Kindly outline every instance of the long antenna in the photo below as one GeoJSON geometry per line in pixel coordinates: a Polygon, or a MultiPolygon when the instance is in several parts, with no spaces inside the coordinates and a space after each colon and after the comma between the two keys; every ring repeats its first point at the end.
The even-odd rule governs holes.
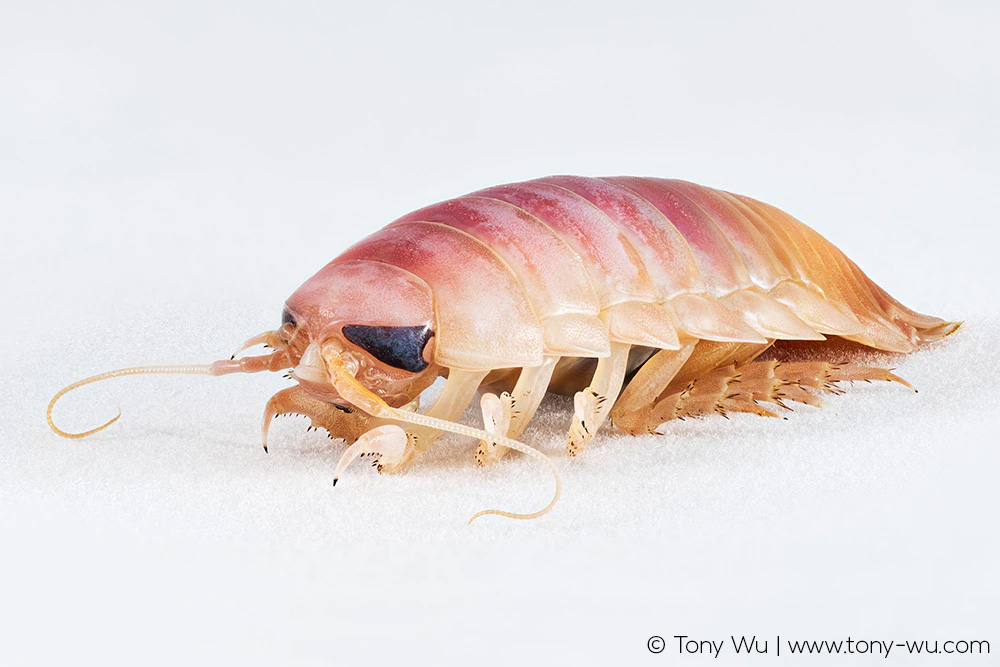
{"type": "Polygon", "coordinates": [[[190,375],[199,374],[215,376],[241,372],[252,373],[268,370],[275,371],[292,366],[286,351],[282,350],[269,355],[217,361],[211,364],[195,365],[160,365],[131,367],[110,371],[81,380],[67,386],[54,395],[47,407],[46,418],[49,427],[59,436],[71,439],[79,439],[96,433],[108,427],[121,417],[120,408],[117,415],[102,425],[84,432],[72,433],[64,431],[55,425],[52,416],[54,407],[60,398],[71,391],[86,385],[104,380],[123,376],[145,374],[173,374],[190,375]]]}

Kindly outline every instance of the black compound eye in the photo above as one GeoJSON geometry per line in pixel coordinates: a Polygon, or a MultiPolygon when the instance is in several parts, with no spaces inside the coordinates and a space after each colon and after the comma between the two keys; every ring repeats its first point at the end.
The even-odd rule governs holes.
{"type": "Polygon", "coordinates": [[[345,339],[365,350],[375,358],[389,366],[411,372],[418,372],[427,368],[428,364],[423,357],[423,349],[434,333],[429,327],[425,326],[387,326],[347,325],[342,328],[345,339]]]}
{"type": "Polygon", "coordinates": [[[297,327],[297,323],[293,315],[286,309],[282,312],[282,325],[290,324],[294,327],[297,327]]]}

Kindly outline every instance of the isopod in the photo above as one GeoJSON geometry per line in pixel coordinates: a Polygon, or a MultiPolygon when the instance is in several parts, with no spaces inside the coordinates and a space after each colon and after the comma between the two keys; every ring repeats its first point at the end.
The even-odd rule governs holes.
{"type": "Polygon", "coordinates": [[[411,212],[354,245],[306,281],[286,300],[280,328],[249,338],[232,357],[206,365],[133,367],[104,373],[69,385],[54,396],[47,409],[48,425],[61,437],[83,437],[105,428],[121,416],[84,433],[67,433],[54,426],[51,411],[60,397],[77,387],[111,377],[150,373],[226,374],[289,370],[297,384],[276,394],[266,404],[261,435],[265,451],[270,421],[279,414],[298,413],[349,444],[336,469],[333,484],[355,457],[371,456],[380,470],[399,470],[446,431],[478,439],[477,461],[487,465],[514,448],[545,463],[555,479],[555,492],[546,507],[526,514],[491,509],[477,513],[529,520],[550,511],[560,495],[559,473],[548,457],[518,440],[548,390],[575,396],[566,445],[569,455],[579,455],[606,421],[631,434],[651,433],[668,420],[741,411],[769,417],[792,402],[817,404],[817,394],[851,380],[884,380],[910,385],[887,369],[834,361],[827,350],[814,359],[789,363],[756,360],[765,350],[784,341],[821,341],[840,338],[883,351],[905,354],[954,332],[960,324],[920,314],[898,303],[830,242],[785,212],[751,198],[679,180],[630,177],[597,178],[556,176],[485,189],[411,212]],[[481,390],[483,429],[456,422],[481,390]],[[419,412],[419,395],[440,376],[447,379],[431,408],[419,412]],[[273,348],[268,355],[236,358],[243,351],[263,343],[273,348]]]}

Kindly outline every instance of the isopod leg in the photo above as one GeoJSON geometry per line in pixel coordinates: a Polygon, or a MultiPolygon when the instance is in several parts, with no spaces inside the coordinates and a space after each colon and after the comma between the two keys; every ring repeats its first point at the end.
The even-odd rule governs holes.
{"type": "MultiPolygon", "coordinates": [[[[434,403],[425,414],[431,417],[452,422],[457,421],[473,399],[481,383],[488,373],[487,371],[472,371],[456,369],[450,369],[442,392],[434,403]]],[[[441,431],[432,428],[407,424],[406,429],[411,443],[417,452],[424,452],[434,440],[441,435],[441,431]]]]}
{"type": "Polygon", "coordinates": [[[707,374],[720,367],[737,362],[743,364],[755,358],[770,345],[766,344],[698,340],[686,343],[679,351],[661,351],[643,366],[629,384],[613,415],[616,426],[632,434],[650,432],[656,425],[650,426],[650,416],[660,399],[682,390],[693,379],[707,374]]]}
{"type": "MultiPolygon", "coordinates": [[[[516,440],[524,430],[536,411],[544,396],[559,357],[549,356],[540,367],[523,368],[510,395],[510,423],[506,433],[507,437],[516,440]]],[[[481,465],[486,465],[497,461],[505,455],[508,448],[485,441],[481,441],[476,453],[476,460],[481,465]]]]}
{"type": "Polygon", "coordinates": [[[691,356],[697,341],[692,340],[683,344],[680,350],[661,350],[644,363],[622,392],[611,413],[614,425],[634,435],[645,431],[648,414],[656,400],[662,393],[691,356]]]}
{"type": "Polygon", "coordinates": [[[660,395],[661,398],[681,390],[693,379],[706,375],[717,369],[727,367],[733,364],[744,365],[752,361],[769,348],[773,341],[766,344],[719,342],[701,340],[688,360],[660,395]]]}
{"type": "Polygon", "coordinates": [[[584,390],[576,393],[574,397],[574,414],[567,438],[567,451],[572,456],[577,455],[593,437],[609,414],[622,388],[627,367],[630,344],[612,342],[610,356],[600,359],[590,385],[584,390]]]}
{"type": "Polygon", "coordinates": [[[332,484],[336,486],[339,478],[347,467],[356,459],[362,456],[371,456],[375,457],[373,464],[380,472],[389,467],[398,468],[405,464],[408,457],[412,455],[409,439],[405,431],[395,424],[384,424],[362,434],[343,454],[336,468],[332,484]]]}
{"type": "Polygon", "coordinates": [[[776,361],[763,361],[742,365],[732,364],[691,380],[684,388],[660,398],[650,412],[647,423],[648,429],[653,430],[666,421],[715,413],[725,416],[729,412],[743,412],[772,417],[779,416],[759,403],[765,402],[788,408],[790,402],[820,405],[815,392],[841,393],[838,382],[849,381],[890,381],[899,383],[912,389],[911,385],[888,369],[852,364],[840,364],[824,362],[805,362],[783,363],[776,361]]]}
{"type": "Polygon", "coordinates": [[[267,437],[270,424],[274,417],[287,414],[297,414],[310,418],[310,428],[325,428],[332,438],[341,438],[351,444],[364,432],[372,426],[372,418],[356,410],[346,410],[309,396],[299,385],[281,390],[267,401],[264,412],[261,435],[263,447],[267,451],[267,437]]]}

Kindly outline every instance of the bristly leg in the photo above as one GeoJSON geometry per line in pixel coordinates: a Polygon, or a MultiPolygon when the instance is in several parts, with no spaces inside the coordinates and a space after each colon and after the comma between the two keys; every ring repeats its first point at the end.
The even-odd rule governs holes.
{"type": "Polygon", "coordinates": [[[392,424],[386,424],[377,427],[361,435],[343,454],[336,468],[332,483],[335,487],[343,471],[356,459],[363,456],[373,457],[372,465],[377,468],[380,472],[387,468],[400,468],[412,454],[412,447],[407,433],[399,426],[392,424]]]}
{"type": "Polygon", "coordinates": [[[690,381],[683,389],[658,398],[648,414],[646,429],[652,433],[666,421],[715,413],[725,416],[730,412],[743,412],[776,418],[778,414],[759,403],[770,403],[789,410],[789,403],[794,402],[818,406],[820,402],[815,392],[842,393],[841,382],[866,381],[885,381],[896,382],[912,389],[910,384],[887,369],[851,363],[833,363],[816,361],[784,363],[776,361],[762,361],[742,365],[731,364],[690,381]]]}
{"type": "MultiPolygon", "coordinates": [[[[541,366],[522,369],[511,392],[506,398],[501,393],[500,400],[509,401],[510,417],[506,432],[501,434],[513,439],[519,438],[524,429],[535,413],[545,394],[559,357],[551,356],[546,358],[541,366]]],[[[486,465],[496,462],[506,454],[508,448],[483,440],[475,454],[478,465],[486,465]]]]}
{"type": "Polygon", "coordinates": [[[612,343],[610,356],[599,360],[589,387],[574,395],[574,414],[567,438],[567,451],[572,456],[578,455],[594,436],[609,414],[621,391],[627,366],[630,345],[621,343],[612,343]]]}
{"type": "Polygon", "coordinates": [[[267,437],[270,424],[274,417],[286,414],[298,414],[310,418],[310,428],[325,428],[332,438],[342,438],[349,444],[354,442],[365,430],[371,427],[371,418],[359,411],[330,404],[309,396],[299,385],[279,391],[267,402],[263,418],[261,435],[264,451],[268,450],[267,437]]]}
{"type": "MultiPolygon", "coordinates": [[[[484,393],[481,400],[481,407],[485,431],[495,436],[502,436],[508,434],[514,409],[515,402],[511,394],[504,392],[498,395],[491,393],[484,393]]],[[[495,441],[483,439],[479,443],[476,454],[477,462],[481,465],[498,460],[500,456],[495,441]]]]}
{"type": "Polygon", "coordinates": [[[744,364],[750,361],[766,349],[769,345],[709,341],[688,341],[678,350],[660,350],[639,369],[617,401],[611,415],[616,427],[634,435],[647,432],[651,412],[656,407],[658,398],[680,392],[688,386],[692,379],[700,377],[735,361],[744,364]]]}

